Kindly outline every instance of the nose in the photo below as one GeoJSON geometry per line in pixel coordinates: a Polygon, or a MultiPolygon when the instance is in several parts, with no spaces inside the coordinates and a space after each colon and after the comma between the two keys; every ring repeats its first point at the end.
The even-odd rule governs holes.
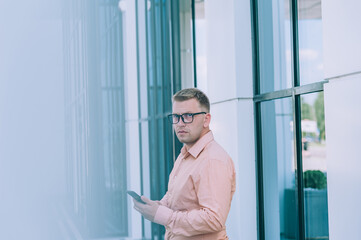
{"type": "Polygon", "coordinates": [[[185,124],[181,116],[179,120],[177,124],[176,122],[176,126],[184,126],[185,124]]]}

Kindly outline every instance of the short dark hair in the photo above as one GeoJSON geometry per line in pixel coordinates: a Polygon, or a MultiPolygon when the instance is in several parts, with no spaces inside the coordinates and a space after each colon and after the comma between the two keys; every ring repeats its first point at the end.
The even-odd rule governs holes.
{"type": "Polygon", "coordinates": [[[186,88],[188,89],[183,89],[174,94],[173,99],[173,101],[177,101],[180,102],[195,98],[200,104],[201,106],[205,108],[207,113],[211,112],[210,111],[210,103],[208,97],[200,90],[196,88],[186,88]]]}

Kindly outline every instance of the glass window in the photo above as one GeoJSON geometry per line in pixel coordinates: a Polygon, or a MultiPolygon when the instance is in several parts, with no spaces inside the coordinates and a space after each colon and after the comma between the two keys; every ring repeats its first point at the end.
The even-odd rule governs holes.
{"type": "Polygon", "coordinates": [[[322,23],[321,0],[298,0],[298,25],[299,57],[300,79],[300,84],[303,85],[321,81],[324,79],[323,74],[323,61],[322,40],[323,42],[322,33],[322,23]]]}
{"type": "Polygon", "coordinates": [[[323,102],[324,104],[323,92],[308,94],[301,97],[301,109],[302,149],[303,174],[304,188],[304,203],[305,235],[306,239],[328,239],[328,214],[327,191],[327,176],[326,153],[325,132],[324,109],[323,102]]]}
{"type": "Polygon", "coordinates": [[[270,0],[258,0],[258,39],[259,61],[260,93],[270,92],[284,89],[292,87],[291,47],[290,40],[291,42],[290,23],[290,10],[288,1],[270,0]]]}
{"type": "Polygon", "coordinates": [[[65,58],[66,64],[65,83],[66,119],[67,125],[65,130],[67,138],[66,150],[67,154],[67,180],[69,201],[71,205],[69,216],[74,216],[74,226],[82,236],[102,238],[117,236],[126,236],[128,232],[127,200],[125,195],[126,187],[126,173],[124,87],[124,82],[122,28],[122,15],[118,8],[118,1],[103,1],[99,0],[88,4],[82,1],[74,1],[65,3],[64,13],[66,17],[64,21],[64,54],[72,58],[65,58]],[[87,29],[88,25],[95,26],[87,29]]]}
{"type": "MultiPolygon", "coordinates": [[[[169,1],[151,0],[147,6],[146,19],[147,51],[147,72],[146,95],[148,96],[146,103],[148,108],[146,112],[148,114],[142,127],[142,134],[149,138],[141,141],[148,141],[148,146],[144,153],[149,153],[149,158],[142,156],[143,159],[149,159],[149,168],[143,171],[150,171],[144,175],[150,178],[143,180],[143,186],[147,184],[150,186],[150,198],[154,200],[159,200],[163,197],[167,190],[168,177],[173,167],[174,157],[180,150],[179,146],[173,146],[176,144],[174,138],[171,125],[168,121],[167,116],[172,110],[171,98],[174,92],[180,89],[180,74],[183,81],[183,69],[180,67],[187,63],[188,54],[182,54],[182,48],[186,47],[183,43],[190,43],[186,41],[178,45],[174,42],[170,42],[169,35],[178,35],[185,16],[190,11],[186,2],[182,1],[185,5],[180,4],[180,1],[169,1]],[[147,129],[147,133],[143,132],[147,129]]],[[[157,239],[162,239],[165,232],[164,226],[152,223],[151,232],[152,238],[157,239]]],[[[140,101],[144,104],[146,101],[140,101]]]]}
{"type": "Polygon", "coordinates": [[[126,189],[126,170],[125,139],[124,90],[123,83],[124,79],[123,72],[123,51],[121,37],[122,16],[115,3],[102,5],[99,9],[100,23],[99,25],[101,33],[100,42],[101,61],[100,70],[101,74],[102,104],[102,123],[104,171],[104,183],[101,190],[104,194],[102,201],[104,202],[104,219],[98,217],[98,221],[103,223],[103,231],[102,236],[124,236],[127,232],[127,200],[125,195],[126,189]],[[112,16],[111,19],[107,14],[112,16]]]}
{"type": "Polygon", "coordinates": [[[292,123],[293,119],[292,102],[292,98],[285,98],[261,103],[261,118],[263,169],[263,186],[264,208],[265,236],[269,239],[285,239],[295,230],[297,225],[296,216],[295,198],[296,194],[295,176],[293,128],[292,123]]]}
{"type": "Polygon", "coordinates": [[[260,182],[259,186],[261,206],[260,210],[260,239],[280,239],[284,240],[293,239],[328,239],[327,176],[325,146],[325,132],[323,108],[323,96],[321,84],[302,86],[323,80],[321,0],[300,0],[296,1],[284,0],[258,0],[254,7],[254,21],[258,23],[255,37],[257,41],[258,65],[259,74],[256,80],[256,110],[260,104],[261,112],[256,111],[257,122],[261,121],[261,138],[258,142],[260,182]],[[290,11],[293,2],[298,2],[296,16],[291,16],[295,11],[290,11]],[[298,54],[294,56],[292,51],[293,47],[298,47],[298,54]],[[300,74],[292,74],[293,70],[297,70],[300,74]],[[267,92],[271,94],[260,95],[267,92]]]}

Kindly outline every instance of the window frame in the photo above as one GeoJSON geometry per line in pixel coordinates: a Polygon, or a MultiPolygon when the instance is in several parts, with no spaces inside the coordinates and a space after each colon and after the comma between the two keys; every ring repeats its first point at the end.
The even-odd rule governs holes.
{"type": "Polygon", "coordinates": [[[302,146],[301,115],[301,95],[308,94],[324,91],[324,84],[329,82],[327,79],[322,81],[305,85],[300,85],[300,66],[299,61],[298,14],[298,0],[290,0],[291,42],[291,47],[292,55],[291,59],[292,71],[292,87],[285,89],[269,92],[261,93],[260,88],[260,71],[259,42],[258,7],[258,0],[250,0],[251,11],[252,35],[253,39],[252,44],[253,66],[254,98],[254,105],[255,141],[256,173],[257,195],[257,207],[258,211],[257,215],[258,235],[258,240],[265,240],[264,196],[263,175],[262,137],[261,112],[261,103],[267,101],[290,97],[292,102],[294,134],[294,158],[296,169],[296,192],[297,196],[296,200],[297,212],[297,239],[305,240],[304,198],[303,177],[302,146]]]}

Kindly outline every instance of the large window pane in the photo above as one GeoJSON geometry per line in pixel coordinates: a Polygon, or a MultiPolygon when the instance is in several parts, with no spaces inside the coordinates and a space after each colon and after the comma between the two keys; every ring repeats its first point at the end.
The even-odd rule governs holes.
{"type": "Polygon", "coordinates": [[[296,200],[294,152],[292,119],[293,115],[292,110],[292,100],[288,98],[261,103],[262,148],[263,164],[263,182],[265,233],[266,239],[288,239],[287,236],[295,230],[297,225],[295,201],[296,200]]]}
{"type": "Polygon", "coordinates": [[[118,1],[105,1],[99,0],[87,3],[78,0],[64,3],[64,51],[66,68],[65,75],[65,90],[66,118],[67,126],[65,130],[67,141],[66,149],[67,155],[67,175],[69,215],[73,217],[74,227],[84,238],[101,238],[126,236],[128,232],[128,225],[127,202],[125,194],[126,186],[126,172],[124,87],[122,15],[118,7],[118,1]]]}
{"type": "Polygon", "coordinates": [[[292,87],[291,47],[290,18],[289,1],[269,0],[258,0],[258,15],[259,55],[260,88],[261,93],[269,92],[288,88],[292,87]]]}
{"type": "Polygon", "coordinates": [[[298,25],[299,55],[300,77],[300,84],[302,85],[317,82],[323,80],[323,71],[322,32],[322,23],[321,0],[298,0],[298,25]]]}
{"type": "MultiPolygon", "coordinates": [[[[179,36],[180,22],[185,17],[180,13],[180,2],[176,1],[169,1],[153,0],[148,2],[146,14],[147,55],[147,88],[142,89],[147,96],[147,100],[142,95],[143,103],[147,103],[147,117],[143,120],[147,122],[141,131],[148,129],[148,133],[142,132],[149,139],[142,139],[142,141],[148,141],[148,145],[146,151],[149,152],[149,169],[144,168],[143,171],[149,171],[149,179],[144,179],[150,187],[150,198],[154,200],[158,200],[162,198],[166,192],[168,179],[170,172],[173,167],[174,157],[180,151],[178,146],[173,147],[174,142],[173,139],[172,126],[169,124],[166,115],[172,112],[171,98],[174,92],[180,89],[180,75],[184,73],[180,71],[181,64],[188,54],[181,54],[181,48],[185,45],[179,44],[177,40],[170,42],[170,35],[179,36]]],[[[152,223],[151,231],[152,239],[162,239],[165,232],[164,226],[152,223]]],[[[143,155],[143,159],[148,158],[143,155]]],[[[146,172],[144,176],[148,175],[146,172]]]]}
{"type": "Polygon", "coordinates": [[[327,179],[326,175],[327,171],[326,160],[325,131],[323,96],[323,92],[319,92],[302,96],[301,115],[302,140],[303,144],[302,150],[304,185],[304,199],[305,205],[304,209],[305,223],[305,237],[311,239],[328,239],[328,215],[327,192],[327,179]]]}

